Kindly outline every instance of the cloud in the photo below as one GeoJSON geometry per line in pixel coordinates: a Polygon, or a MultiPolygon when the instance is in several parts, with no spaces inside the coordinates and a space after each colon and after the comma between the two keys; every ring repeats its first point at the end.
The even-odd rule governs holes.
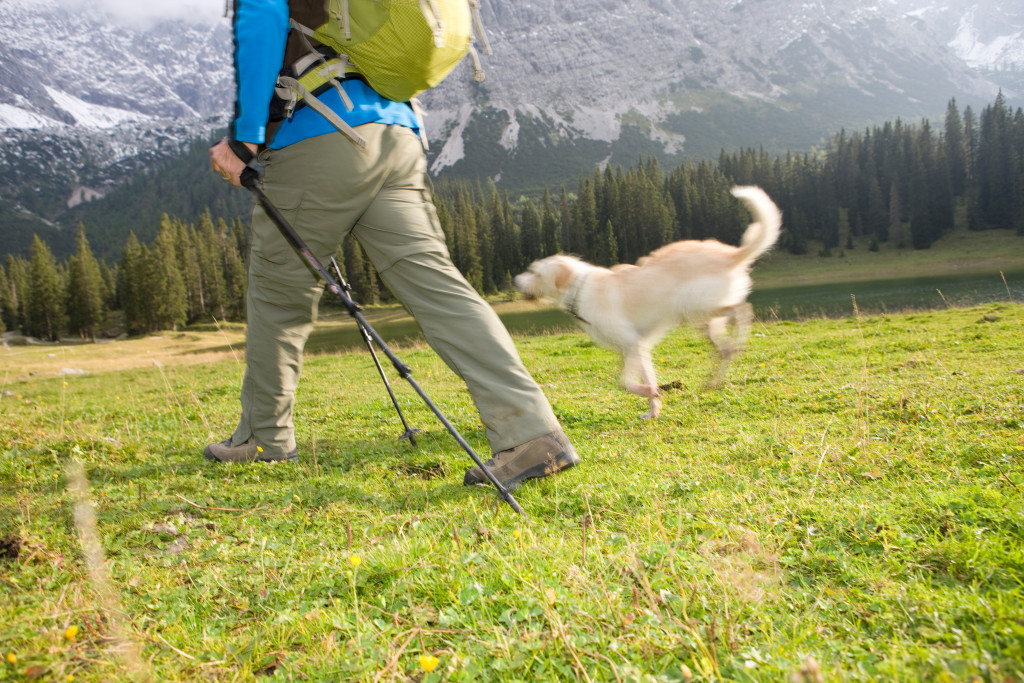
{"type": "Polygon", "coordinates": [[[223,17],[225,12],[225,0],[160,0],[156,2],[144,0],[59,0],[60,4],[72,11],[105,13],[115,21],[139,28],[145,28],[160,20],[178,19],[187,21],[191,23],[209,25],[223,17]]]}

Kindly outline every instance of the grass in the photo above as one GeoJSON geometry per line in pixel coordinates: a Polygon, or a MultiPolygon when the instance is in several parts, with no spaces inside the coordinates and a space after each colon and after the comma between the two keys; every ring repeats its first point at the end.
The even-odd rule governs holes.
{"type": "MultiPolygon", "coordinates": [[[[754,271],[756,289],[781,288],[829,283],[895,279],[946,275],[950,276],[977,273],[987,274],[1002,271],[1020,271],[1022,266],[1021,252],[1024,247],[1024,241],[1011,230],[992,230],[972,232],[965,229],[958,229],[945,235],[929,249],[896,248],[891,241],[880,243],[878,252],[870,251],[868,237],[854,238],[854,249],[835,248],[830,256],[794,255],[780,249],[770,252],[757,261],[754,271]]],[[[819,254],[821,245],[816,243],[808,247],[810,252],[819,254]]]]}
{"type": "MultiPolygon", "coordinates": [[[[640,421],[645,402],[616,388],[616,359],[576,331],[516,338],[521,352],[583,458],[582,467],[526,486],[515,494],[529,518],[517,517],[488,490],[460,486],[468,459],[405,383],[390,375],[404,412],[420,432],[418,449],[396,440],[402,429],[366,352],[308,355],[297,406],[298,465],[224,466],[202,461],[201,447],[233,428],[242,369],[240,327],[178,333],[99,345],[11,347],[0,352],[0,680],[72,680],[643,681],[1024,681],[1024,304],[995,303],[971,308],[901,314],[761,323],[723,390],[698,392],[709,361],[703,341],[682,330],[668,338],[655,353],[661,381],[682,383],[667,395],[661,420],[640,421]]],[[[482,429],[462,384],[429,349],[410,341],[395,350],[476,451],[487,452],[482,429]]]]}

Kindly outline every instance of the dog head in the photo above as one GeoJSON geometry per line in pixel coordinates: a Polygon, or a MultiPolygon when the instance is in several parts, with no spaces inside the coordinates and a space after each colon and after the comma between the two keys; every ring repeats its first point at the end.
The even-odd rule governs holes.
{"type": "Polygon", "coordinates": [[[532,262],[526,271],[516,276],[513,281],[514,286],[530,299],[546,299],[558,301],[561,295],[567,290],[583,263],[577,258],[563,254],[559,254],[532,262]]]}

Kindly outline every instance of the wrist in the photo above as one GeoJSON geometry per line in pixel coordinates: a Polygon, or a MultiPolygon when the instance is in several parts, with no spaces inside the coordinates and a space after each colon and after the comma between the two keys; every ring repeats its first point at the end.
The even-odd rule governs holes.
{"type": "Polygon", "coordinates": [[[231,150],[243,163],[247,165],[254,161],[258,148],[255,143],[240,141],[229,137],[226,141],[231,150]]]}

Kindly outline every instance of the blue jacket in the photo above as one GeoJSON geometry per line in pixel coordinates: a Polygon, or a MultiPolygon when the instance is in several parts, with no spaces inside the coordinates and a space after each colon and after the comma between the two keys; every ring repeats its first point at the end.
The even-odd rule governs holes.
{"type": "MultiPolygon", "coordinates": [[[[266,142],[268,114],[278,74],[282,69],[289,26],[288,0],[236,0],[234,16],[234,59],[236,87],[235,116],[232,126],[232,135],[239,141],[261,144],[266,142]]],[[[393,102],[376,93],[360,79],[343,81],[343,87],[355,107],[349,112],[336,91],[330,90],[319,98],[352,127],[373,122],[402,125],[418,130],[418,121],[409,104],[393,102]]],[[[337,129],[310,107],[303,107],[281,125],[269,147],[280,148],[307,138],[332,133],[337,129]]]]}

